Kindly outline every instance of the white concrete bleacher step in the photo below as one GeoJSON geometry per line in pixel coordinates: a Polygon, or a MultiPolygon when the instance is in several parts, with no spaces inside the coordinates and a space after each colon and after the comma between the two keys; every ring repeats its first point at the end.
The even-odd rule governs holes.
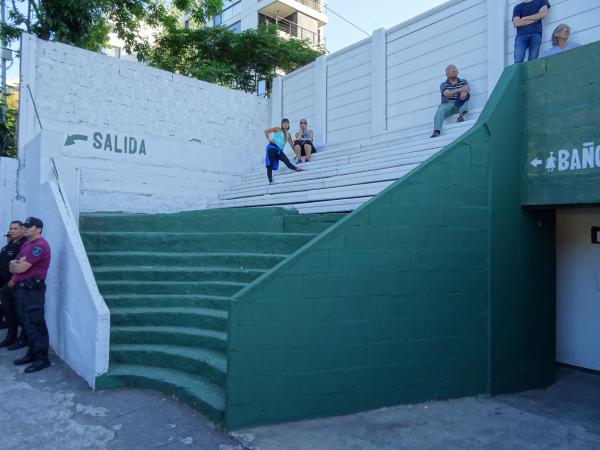
{"type": "Polygon", "coordinates": [[[472,120],[448,127],[439,138],[430,139],[431,130],[425,128],[401,130],[346,143],[340,143],[322,147],[310,163],[305,163],[300,166],[306,171],[299,173],[293,172],[284,167],[274,173],[274,184],[268,185],[264,165],[258,165],[238,182],[232,184],[228,190],[219,195],[219,200],[209,203],[211,208],[238,207],[279,206],[296,209],[301,213],[340,212],[353,210],[428,159],[468,130],[476,121],[472,120]]]}
{"type": "MultiPolygon", "coordinates": [[[[390,147],[395,148],[394,153],[397,155],[419,151],[424,148],[438,148],[452,141],[470,127],[468,121],[444,132],[441,136],[433,140],[430,138],[431,130],[404,137],[395,133],[384,137],[379,136],[361,140],[334,144],[320,147],[317,153],[313,155],[313,161],[319,161],[322,167],[344,163],[351,159],[359,158],[366,153],[370,155],[387,155],[390,147]]],[[[242,176],[242,182],[253,179],[259,174],[263,179],[265,175],[264,163],[252,168],[247,174],[242,176]]],[[[293,160],[293,153],[289,148],[285,154],[293,160]]]]}
{"type": "MultiPolygon", "coordinates": [[[[369,149],[364,149],[360,152],[341,152],[333,156],[322,153],[315,154],[311,162],[301,166],[307,173],[302,175],[305,180],[332,176],[336,176],[408,164],[419,163],[453,141],[459,134],[452,134],[434,141],[429,139],[409,147],[401,146],[395,140],[386,146],[369,149]]],[[[261,167],[259,171],[251,175],[243,177],[241,181],[231,185],[229,192],[253,187],[264,186],[266,177],[265,168],[261,167]]],[[[297,175],[280,164],[280,170],[276,172],[277,178],[281,181],[290,179],[297,175]]],[[[220,198],[228,198],[225,194],[220,198]]]]}

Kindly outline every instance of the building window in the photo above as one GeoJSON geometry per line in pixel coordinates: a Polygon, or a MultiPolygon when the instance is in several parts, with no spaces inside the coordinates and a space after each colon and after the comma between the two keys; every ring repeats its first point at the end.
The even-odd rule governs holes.
{"type": "Polygon", "coordinates": [[[272,87],[272,82],[270,82],[266,80],[259,80],[257,86],[257,95],[261,97],[266,97],[269,93],[272,87]]]}
{"type": "Polygon", "coordinates": [[[223,0],[222,5],[222,10],[220,14],[214,17],[213,22],[213,26],[220,26],[225,22],[238,15],[241,13],[241,0],[223,0]]]}
{"type": "Polygon", "coordinates": [[[237,21],[228,27],[229,30],[236,34],[241,32],[241,21],[237,21]]]}

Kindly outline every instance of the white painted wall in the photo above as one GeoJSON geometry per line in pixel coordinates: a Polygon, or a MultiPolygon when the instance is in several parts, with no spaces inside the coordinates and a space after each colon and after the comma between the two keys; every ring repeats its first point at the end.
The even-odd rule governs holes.
{"type": "Polygon", "coordinates": [[[110,319],[109,312],[97,288],[78,229],[78,224],[76,216],[69,206],[64,185],[56,179],[48,153],[53,141],[53,132],[46,131],[35,137],[26,148],[29,159],[25,175],[26,215],[33,215],[41,218],[44,222],[43,236],[48,240],[52,250],[52,261],[48,272],[45,315],[50,337],[50,343],[55,352],[93,388],[95,384],[95,378],[108,370],[109,352],[110,319]]]}
{"type": "MultiPolygon", "coordinates": [[[[282,81],[283,97],[283,103],[282,116],[290,119],[291,131],[294,133],[299,131],[299,123],[300,119],[307,119],[309,128],[313,128],[315,120],[315,107],[316,101],[314,93],[315,91],[315,62],[295,72],[296,76],[289,78],[285,77],[282,81]]],[[[271,125],[274,126],[279,126],[279,120],[271,125]]]]}
{"type": "Polygon", "coordinates": [[[471,89],[470,110],[481,110],[488,96],[487,81],[487,0],[465,0],[457,2],[450,2],[414,20],[390,29],[387,34],[387,111],[389,128],[394,129],[430,124],[441,99],[439,85],[446,79],[445,68],[450,64],[456,65],[459,70],[459,77],[468,79],[471,89]]]}
{"type": "Polygon", "coordinates": [[[327,122],[327,143],[333,143],[346,141],[370,135],[371,121],[371,52],[370,39],[368,39],[328,56],[327,61],[327,108],[326,112],[327,122]]]}
{"type": "MultiPolygon", "coordinates": [[[[18,159],[12,158],[0,157],[0,234],[3,235],[8,231],[9,225],[12,220],[24,220],[24,212],[22,203],[16,199],[18,159]]],[[[5,246],[5,241],[2,237],[0,241],[1,246],[5,246]]]]}
{"type": "Polygon", "coordinates": [[[600,370],[600,244],[591,244],[591,226],[600,226],[600,208],[581,208],[579,209],[558,209],[557,214],[557,236],[556,240],[557,252],[557,355],[557,361],[589,369],[600,370]]]}
{"type": "MultiPolygon", "coordinates": [[[[77,211],[115,211],[160,212],[201,209],[231,182],[240,176],[264,157],[264,139],[261,134],[269,124],[270,100],[180,76],[129,61],[124,61],[61,44],[42,41],[26,35],[21,43],[23,53],[19,135],[21,166],[25,166],[24,147],[41,128],[55,130],[64,134],[101,132],[105,135],[132,136],[149,144],[147,158],[135,158],[99,152],[89,152],[79,143],[63,153],[61,144],[53,148],[53,154],[63,156],[65,171],[74,173],[66,189],[81,189],[81,196],[73,205],[77,211]],[[37,107],[38,119],[32,97],[37,107]]],[[[19,181],[19,190],[24,189],[19,181]]]]}
{"type": "MultiPolygon", "coordinates": [[[[460,70],[459,76],[468,80],[471,86],[470,111],[475,115],[482,109],[506,64],[512,64],[515,31],[511,21],[513,7],[519,0],[450,0],[442,5],[386,31],[377,30],[372,37],[322,58],[321,64],[326,70],[319,70],[318,65],[289,74],[280,81],[283,88],[273,92],[273,118],[277,117],[283,104],[283,112],[295,118],[295,112],[315,116],[314,130],[317,136],[322,136],[321,143],[333,144],[368,137],[406,128],[431,126],[440,98],[439,85],[445,80],[445,66],[455,64],[460,70]],[[315,71],[315,98],[313,103],[307,96],[301,105],[298,88],[307,88],[310,84],[308,71],[315,71]]],[[[545,29],[543,50],[550,46],[550,35],[556,25],[563,22],[570,24],[573,30],[573,40],[583,44],[600,40],[600,2],[596,0],[551,0],[552,7],[544,25],[545,29]]]]}
{"type": "MultiPolygon", "coordinates": [[[[581,44],[585,44],[600,40],[600,3],[596,0],[550,0],[551,7],[548,15],[543,22],[543,43],[540,52],[541,56],[546,49],[551,48],[551,35],[556,26],[562,23],[567,23],[571,28],[572,34],[570,40],[581,44]]],[[[507,36],[506,55],[506,65],[512,64],[514,60],[514,42],[516,31],[512,23],[512,15],[514,6],[521,2],[518,0],[508,0],[506,6],[507,10],[506,21],[507,36]]]]}

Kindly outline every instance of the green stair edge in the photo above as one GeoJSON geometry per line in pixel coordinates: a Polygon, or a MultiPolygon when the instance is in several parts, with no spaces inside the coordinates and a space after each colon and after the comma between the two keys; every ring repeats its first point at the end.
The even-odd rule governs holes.
{"type": "Polygon", "coordinates": [[[120,388],[147,388],[157,390],[167,395],[171,395],[218,422],[222,422],[224,418],[225,406],[225,392],[222,388],[198,375],[193,375],[179,370],[146,366],[125,364],[115,364],[110,367],[108,372],[96,378],[95,388],[101,390],[120,388]]]}

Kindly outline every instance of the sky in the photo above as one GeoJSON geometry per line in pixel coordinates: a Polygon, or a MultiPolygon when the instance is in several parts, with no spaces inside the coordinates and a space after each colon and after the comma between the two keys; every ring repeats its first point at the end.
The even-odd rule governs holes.
{"type": "MultiPolygon", "coordinates": [[[[446,0],[325,0],[328,7],[370,34],[378,28],[390,28],[417,15],[429,10],[447,1],[446,0]]],[[[368,36],[361,32],[329,11],[327,11],[329,22],[325,29],[326,45],[329,52],[334,52],[363,39],[368,36]]]]}

